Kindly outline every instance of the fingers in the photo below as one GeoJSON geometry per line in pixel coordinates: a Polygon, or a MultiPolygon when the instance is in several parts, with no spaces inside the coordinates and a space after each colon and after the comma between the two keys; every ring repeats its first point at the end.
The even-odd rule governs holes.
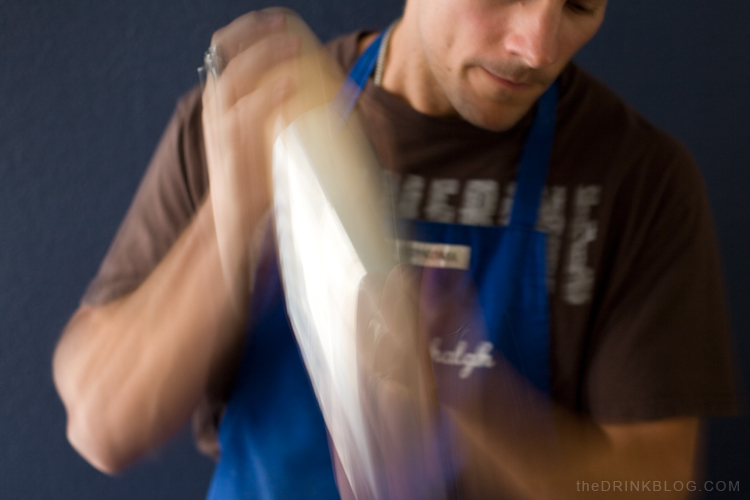
{"type": "MultiPolygon", "coordinates": [[[[227,163],[234,166],[248,165],[261,166],[267,164],[266,149],[268,145],[265,141],[267,130],[267,124],[272,123],[273,115],[280,110],[280,105],[293,94],[294,86],[291,77],[282,77],[263,86],[238,100],[224,115],[221,143],[227,163]]],[[[248,177],[246,181],[252,181],[256,188],[264,190],[266,186],[264,180],[266,173],[264,168],[252,168],[242,170],[248,177]]],[[[239,176],[237,180],[241,182],[242,189],[251,189],[250,185],[242,181],[243,176],[238,169],[235,174],[239,176]]]]}
{"type": "Polygon", "coordinates": [[[238,18],[228,25],[215,32],[211,40],[211,45],[219,47],[225,64],[244,50],[260,40],[274,33],[280,33],[284,31],[286,24],[286,11],[279,9],[266,9],[266,10],[250,12],[238,18]]]}
{"type": "Polygon", "coordinates": [[[405,266],[399,266],[390,273],[384,285],[379,304],[379,311],[373,315],[371,322],[377,323],[376,335],[371,334],[373,345],[372,349],[371,372],[376,376],[402,385],[417,400],[429,406],[433,406],[437,403],[428,345],[421,326],[421,318],[418,313],[418,286],[421,274],[416,270],[405,266]]]}
{"type": "Polygon", "coordinates": [[[224,211],[215,211],[216,219],[230,217],[236,220],[236,225],[243,225],[248,220],[252,220],[265,211],[270,200],[267,179],[269,145],[267,139],[268,127],[274,114],[280,110],[280,104],[292,94],[293,86],[290,78],[281,78],[266,85],[243,97],[229,110],[218,117],[204,109],[203,122],[211,190],[215,197],[214,203],[220,203],[228,208],[224,211]]]}
{"type": "Polygon", "coordinates": [[[301,43],[298,36],[288,34],[287,17],[294,13],[290,10],[282,8],[272,8],[245,14],[215,33],[212,38],[211,45],[217,47],[220,59],[221,73],[218,81],[209,79],[204,90],[204,106],[214,113],[220,115],[226,112],[243,97],[256,90],[261,80],[274,68],[299,54],[301,43]]]}
{"type": "Polygon", "coordinates": [[[410,369],[417,368],[417,364],[421,362],[419,355],[422,349],[421,336],[419,332],[420,319],[418,316],[417,301],[419,274],[415,269],[403,265],[395,268],[389,275],[383,290],[381,304],[381,310],[389,331],[393,333],[395,348],[403,351],[402,355],[410,359],[406,368],[410,369]]]}
{"type": "Polygon", "coordinates": [[[255,90],[259,83],[270,70],[300,54],[301,40],[296,36],[278,33],[266,37],[258,41],[246,49],[231,60],[222,73],[218,82],[219,102],[221,111],[227,111],[238,101],[255,90]]]}
{"type": "Polygon", "coordinates": [[[431,499],[444,497],[438,435],[436,426],[437,404],[426,345],[421,338],[417,313],[419,272],[405,266],[399,266],[392,271],[384,283],[376,277],[368,276],[362,288],[371,295],[366,297],[366,314],[370,314],[367,335],[373,342],[371,368],[365,372],[367,377],[363,393],[367,395],[363,403],[366,414],[370,420],[381,460],[379,469],[388,498],[431,499]]]}
{"type": "Polygon", "coordinates": [[[416,322],[415,311],[416,313],[417,274],[415,270],[402,265],[393,269],[389,275],[383,288],[381,304],[381,309],[385,318],[392,324],[391,331],[399,331],[399,326],[417,326],[411,324],[416,322]]]}
{"type": "Polygon", "coordinates": [[[379,310],[373,317],[370,327],[374,337],[373,361],[373,372],[383,378],[387,378],[407,384],[409,378],[406,373],[410,362],[408,358],[412,351],[412,341],[416,333],[416,304],[413,298],[412,280],[409,270],[403,267],[397,267],[389,275],[382,287],[379,303],[379,310]]]}

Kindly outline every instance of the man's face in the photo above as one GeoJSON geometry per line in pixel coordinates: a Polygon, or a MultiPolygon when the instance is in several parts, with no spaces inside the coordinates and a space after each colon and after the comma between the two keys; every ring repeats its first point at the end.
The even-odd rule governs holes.
{"type": "Polygon", "coordinates": [[[492,130],[505,130],[517,123],[555,79],[577,51],[594,36],[603,20],[607,0],[408,0],[407,17],[416,2],[418,33],[435,90],[442,92],[458,114],[475,125],[492,130]]]}

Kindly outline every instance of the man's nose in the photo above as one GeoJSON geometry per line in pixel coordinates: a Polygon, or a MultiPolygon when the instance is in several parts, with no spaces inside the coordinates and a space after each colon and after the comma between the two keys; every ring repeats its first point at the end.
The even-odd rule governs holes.
{"type": "Polygon", "coordinates": [[[520,58],[527,66],[539,69],[547,67],[555,63],[558,57],[560,26],[562,18],[562,10],[557,2],[545,0],[522,0],[516,3],[514,14],[510,24],[510,30],[505,39],[506,51],[520,58]]]}

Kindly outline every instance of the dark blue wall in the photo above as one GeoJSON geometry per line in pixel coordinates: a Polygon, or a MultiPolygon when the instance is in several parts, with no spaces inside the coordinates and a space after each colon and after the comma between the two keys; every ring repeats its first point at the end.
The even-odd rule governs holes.
{"type": "MultiPolygon", "coordinates": [[[[212,464],[194,452],[186,433],[120,478],[108,478],[88,466],[64,441],[64,412],[52,386],[50,362],[56,339],[103,256],[179,95],[197,82],[196,69],[213,30],[246,11],[271,5],[266,3],[195,0],[167,2],[92,0],[53,2],[2,0],[0,4],[0,329],[0,499],[203,499],[212,464]]],[[[750,3],[745,0],[612,0],[604,29],[578,58],[581,63],[618,91],[650,119],[683,140],[697,157],[706,178],[723,253],[742,388],[750,378],[750,334],[750,259],[747,255],[750,231],[750,204],[745,196],[750,184],[750,99],[745,89],[750,81],[750,3]]],[[[300,12],[324,40],[361,26],[382,27],[399,14],[401,1],[297,0],[286,4],[300,12]]],[[[750,489],[750,470],[745,455],[750,443],[747,417],[710,421],[708,479],[740,482],[745,491],[750,489]]],[[[744,499],[743,493],[722,495],[744,499]]]]}

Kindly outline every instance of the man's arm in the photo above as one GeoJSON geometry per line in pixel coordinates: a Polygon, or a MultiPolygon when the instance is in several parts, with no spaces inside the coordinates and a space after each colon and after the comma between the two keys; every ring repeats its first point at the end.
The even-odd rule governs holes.
{"type": "Polygon", "coordinates": [[[641,498],[644,491],[614,490],[615,481],[635,481],[652,489],[647,498],[683,498],[688,495],[687,484],[695,475],[698,416],[726,412],[732,405],[728,334],[718,255],[708,205],[699,171],[687,152],[670,140],[649,134],[641,137],[660,147],[637,168],[632,170],[608,199],[616,207],[606,233],[600,235],[608,262],[600,270],[600,285],[588,350],[578,366],[582,377],[580,401],[574,408],[583,414],[548,409],[553,403],[510,376],[492,381],[490,394],[502,403],[493,404],[490,411],[453,405],[452,413],[472,464],[478,469],[484,464],[495,464],[478,476],[477,484],[490,484],[488,480],[499,476],[531,498],[641,498]],[[610,481],[610,492],[586,490],[583,483],[610,481]]]}
{"type": "Polygon", "coordinates": [[[236,358],[242,340],[241,333],[244,319],[232,306],[237,299],[230,296],[221,271],[210,200],[202,206],[195,218],[160,264],[135,292],[102,306],[82,305],[70,321],[56,350],[53,365],[55,383],[68,413],[68,437],[72,445],[93,465],[104,472],[113,473],[128,465],[143,453],[172,435],[187,419],[202,395],[210,375],[216,371],[218,364],[236,358]]]}
{"type": "MultiPolygon", "coordinates": [[[[459,300],[439,304],[440,314],[421,308],[417,315],[416,279],[412,272],[396,271],[389,276],[383,292],[371,294],[381,297],[379,310],[382,316],[376,352],[365,358],[377,360],[365,369],[371,401],[381,412],[372,419],[390,488],[397,488],[394,497],[437,498],[443,488],[436,477],[447,473],[448,482],[456,478],[467,498],[526,498],[535,500],[579,498],[639,498],[645,488],[651,498],[673,499],[686,497],[694,472],[699,421],[697,417],[677,417],[612,424],[597,422],[587,415],[575,414],[559,406],[533,386],[499,355],[495,356],[493,370],[473,372],[471,377],[459,378],[454,370],[441,364],[430,364],[423,329],[431,327],[429,318],[438,317],[441,324],[457,331],[455,325],[476,324],[464,319],[468,307],[459,300]],[[629,487],[632,481],[645,487],[638,490],[629,487]]],[[[372,333],[363,329],[363,346],[372,333]]]]}
{"type": "Polygon", "coordinates": [[[177,241],[145,280],[132,292],[105,305],[84,305],[73,315],[57,348],[53,366],[55,382],[68,414],[68,437],[75,448],[96,467],[108,473],[120,470],[146,451],[164,441],[187,420],[215,374],[238,360],[254,261],[252,243],[255,231],[269,204],[266,176],[268,162],[266,126],[290,93],[289,81],[282,80],[264,84],[260,81],[273,67],[298,55],[299,42],[285,33],[285,15],[255,12],[242,17],[213,35],[212,43],[219,46],[227,63],[219,79],[210,79],[203,94],[203,128],[211,187],[207,199],[177,241]]]}
{"type": "MultiPolygon", "coordinates": [[[[589,419],[574,417],[569,414],[557,416],[556,432],[550,432],[529,426],[525,429],[515,428],[513,434],[492,431],[486,426],[479,426],[452,412],[461,447],[467,458],[464,470],[470,475],[466,479],[467,488],[482,497],[493,494],[498,487],[510,487],[520,498],[545,499],[609,498],[616,499],[640,498],[645,490],[650,492],[648,498],[681,499],[687,496],[690,481],[695,479],[695,463],[699,423],[698,417],[677,418],[626,424],[597,424],[589,419]],[[633,489],[631,481],[639,486],[633,489]]],[[[534,414],[525,414],[527,421],[534,422],[534,414]]]]}

